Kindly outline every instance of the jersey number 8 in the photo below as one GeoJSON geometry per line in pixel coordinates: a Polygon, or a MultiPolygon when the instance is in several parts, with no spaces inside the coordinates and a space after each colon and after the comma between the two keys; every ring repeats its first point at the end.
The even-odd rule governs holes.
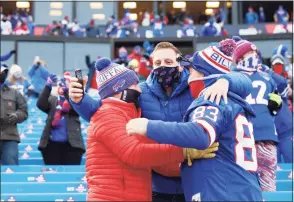
{"type": "Polygon", "coordinates": [[[236,118],[235,121],[235,125],[236,133],[235,137],[236,141],[235,150],[235,160],[238,165],[242,167],[246,170],[255,172],[257,169],[257,158],[256,153],[255,142],[253,134],[253,127],[252,123],[248,122],[247,118],[244,116],[239,114],[236,118]],[[246,155],[246,151],[250,154],[247,156],[246,155]],[[248,158],[247,160],[246,157],[248,158]]]}

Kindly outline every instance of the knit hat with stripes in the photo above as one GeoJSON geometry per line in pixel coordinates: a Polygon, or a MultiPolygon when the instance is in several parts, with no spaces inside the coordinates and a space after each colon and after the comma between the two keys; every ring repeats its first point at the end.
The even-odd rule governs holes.
{"type": "Polygon", "coordinates": [[[139,79],[134,71],[127,68],[123,65],[115,64],[117,63],[112,63],[109,59],[105,58],[101,58],[96,61],[95,66],[95,67],[98,71],[97,79],[98,89],[99,94],[102,99],[104,99],[120,92],[128,88],[132,85],[139,83],[139,79]]]}
{"type": "Polygon", "coordinates": [[[194,69],[204,74],[205,77],[210,75],[213,74],[225,74],[229,72],[230,72],[230,68],[232,61],[231,55],[232,55],[236,47],[236,43],[231,39],[228,39],[221,41],[218,46],[210,46],[207,48],[203,50],[196,52],[190,60],[192,63],[194,69]]]}

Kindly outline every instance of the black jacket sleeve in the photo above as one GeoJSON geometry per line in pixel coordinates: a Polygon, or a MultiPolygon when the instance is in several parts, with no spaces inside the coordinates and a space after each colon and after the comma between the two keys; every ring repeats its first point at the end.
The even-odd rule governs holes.
{"type": "Polygon", "coordinates": [[[39,96],[37,103],[37,107],[42,111],[48,114],[50,109],[50,96],[52,88],[51,88],[47,86],[45,86],[42,91],[40,95],[39,96]]]}
{"type": "Polygon", "coordinates": [[[85,61],[88,68],[91,69],[92,63],[91,65],[90,56],[88,55],[85,56],[85,61]]]}
{"type": "Polygon", "coordinates": [[[25,99],[21,93],[17,91],[16,92],[16,103],[17,101],[16,105],[17,109],[16,107],[16,111],[15,113],[17,114],[18,118],[17,122],[20,123],[21,123],[27,119],[28,117],[28,110],[27,103],[25,99]]]}

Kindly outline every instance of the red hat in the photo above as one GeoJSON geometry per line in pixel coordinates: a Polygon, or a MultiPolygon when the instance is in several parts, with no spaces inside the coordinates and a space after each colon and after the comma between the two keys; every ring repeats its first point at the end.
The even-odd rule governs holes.
{"type": "Polygon", "coordinates": [[[239,63],[237,62],[247,53],[251,51],[257,51],[257,47],[252,43],[246,40],[241,40],[236,43],[236,46],[237,44],[233,57],[233,61],[234,59],[235,63],[239,63]]]}

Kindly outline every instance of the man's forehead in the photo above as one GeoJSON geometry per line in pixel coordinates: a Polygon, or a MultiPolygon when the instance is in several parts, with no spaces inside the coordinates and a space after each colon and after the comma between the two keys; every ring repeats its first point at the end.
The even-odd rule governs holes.
{"type": "Polygon", "coordinates": [[[163,60],[165,59],[176,60],[176,55],[177,55],[175,51],[174,50],[170,48],[165,48],[167,49],[162,49],[156,50],[153,54],[153,60],[159,60],[157,59],[163,60]]]}

